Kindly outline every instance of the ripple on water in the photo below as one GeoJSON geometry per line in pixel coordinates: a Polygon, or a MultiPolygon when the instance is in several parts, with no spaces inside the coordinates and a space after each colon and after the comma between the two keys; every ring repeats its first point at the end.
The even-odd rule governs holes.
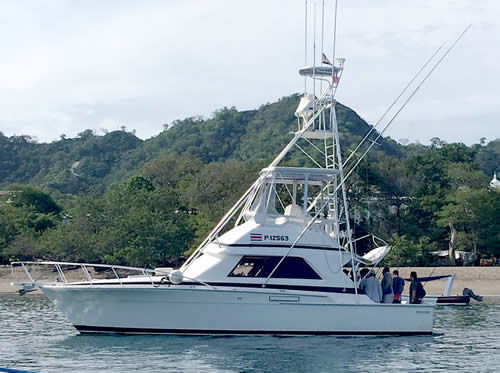
{"type": "Polygon", "coordinates": [[[329,336],[301,337],[208,337],[80,335],[43,295],[21,297],[14,295],[0,296],[0,365],[13,368],[52,372],[86,372],[103,370],[111,372],[121,372],[139,369],[144,372],[169,371],[218,372],[262,372],[275,371],[300,372],[367,371],[374,372],[403,371],[498,371],[498,352],[500,348],[500,305],[475,304],[469,307],[444,307],[436,309],[435,336],[397,337],[333,337],[329,336]]]}

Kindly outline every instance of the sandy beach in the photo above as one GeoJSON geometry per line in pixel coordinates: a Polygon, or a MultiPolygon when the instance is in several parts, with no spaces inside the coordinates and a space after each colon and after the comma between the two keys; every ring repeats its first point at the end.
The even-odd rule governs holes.
{"type": "MultiPolygon", "coordinates": [[[[465,287],[472,289],[477,294],[484,296],[487,303],[500,303],[500,267],[399,267],[395,267],[390,270],[398,269],[402,278],[409,278],[410,271],[416,271],[419,277],[436,276],[453,274],[455,278],[452,290],[452,295],[460,295],[465,287]]],[[[0,294],[10,293],[14,293],[19,289],[11,286],[11,281],[26,281],[21,277],[22,273],[18,269],[14,280],[12,276],[10,267],[0,267],[0,294]]],[[[425,288],[428,295],[441,295],[446,283],[446,279],[430,282],[425,284],[425,288]]],[[[74,275],[81,275],[80,271],[75,271],[74,275]]],[[[41,294],[38,291],[30,294],[41,294]]]]}

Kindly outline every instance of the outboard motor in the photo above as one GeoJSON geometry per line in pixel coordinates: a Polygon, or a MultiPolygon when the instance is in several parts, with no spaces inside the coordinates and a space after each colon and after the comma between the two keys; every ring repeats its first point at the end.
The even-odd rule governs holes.
{"type": "Polygon", "coordinates": [[[24,284],[22,289],[18,290],[19,295],[21,296],[25,295],[25,294],[33,291],[36,290],[35,286],[32,284],[24,284]]]}
{"type": "Polygon", "coordinates": [[[463,290],[463,294],[464,296],[468,296],[479,302],[481,302],[483,301],[483,297],[480,296],[475,294],[472,290],[468,288],[464,288],[463,290]]]}

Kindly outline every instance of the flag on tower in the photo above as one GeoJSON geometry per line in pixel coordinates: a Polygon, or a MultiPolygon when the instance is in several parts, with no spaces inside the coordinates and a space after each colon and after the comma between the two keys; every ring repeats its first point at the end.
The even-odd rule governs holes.
{"type": "Polygon", "coordinates": [[[333,84],[336,85],[339,83],[339,77],[337,73],[335,72],[333,76],[333,84]]]}
{"type": "Polygon", "coordinates": [[[332,65],[332,64],[328,58],[325,54],[326,53],[322,53],[322,64],[325,64],[332,65]]]}

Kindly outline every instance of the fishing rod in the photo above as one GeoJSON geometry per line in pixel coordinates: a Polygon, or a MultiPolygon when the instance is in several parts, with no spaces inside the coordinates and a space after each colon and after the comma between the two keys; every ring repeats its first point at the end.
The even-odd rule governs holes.
{"type": "MultiPolygon", "coordinates": [[[[413,90],[411,94],[375,139],[371,141],[371,144],[350,170],[344,180],[348,178],[370,150],[376,142],[383,134],[409,102],[428,78],[440,64],[449,53],[472,25],[468,25],[452,44],[438,60],[424,77],[417,87],[413,90]]],[[[343,164],[344,167],[361,145],[375,129],[379,125],[382,120],[395,105],[425,68],[434,58],[445,44],[444,42],[424,64],[413,77],[410,81],[379,119],[367,134],[362,141],[351,154],[343,164]]],[[[314,207],[322,195],[318,195],[308,208],[308,212],[314,207]]],[[[332,186],[331,184],[324,186],[323,191],[332,186]]],[[[338,185],[335,190],[336,192],[341,185],[338,185]]]]}
{"type": "Polygon", "coordinates": [[[416,79],[434,58],[446,43],[445,41],[432,55],[423,65],[399,94],[387,109],[372,127],[362,140],[357,146],[351,153],[345,161],[343,165],[345,167],[348,162],[354,155],[368,138],[371,133],[373,132],[399,100],[413,83],[416,79]]]}
{"type": "Polygon", "coordinates": [[[401,112],[411,100],[421,87],[424,83],[441,63],[443,60],[450,52],[471,26],[470,23],[462,32],[449,48],[445,52],[438,60],[431,69],[424,77],[418,85],[412,92],[409,97],[405,100],[403,104],[393,116],[389,122],[385,126],[375,139],[373,140],[368,148],[349,171],[345,179],[347,179],[357,167],[371,149],[375,144],[377,140],[381,137],[401,112]]]}
{"type": "MultiPolygon", "coordinates": [[[[421,67],[390,105],[368,132],[344,162],[343,167],[347,165],[349,161],[356,153],[368,138],[373,131],[375,130],[385,117],[400,99],[404,95],[408,89],[422,72],[440,51],[446,42],[443,42],[430,57],[421,67]]],[[[316,203],[322,197],[320,192],[315,198],[308,209],[308,211],[315,207],[316,203]]],[[[331,182],[323,188],[323,192],[324,192],[331,187],[331,182]]]]}

